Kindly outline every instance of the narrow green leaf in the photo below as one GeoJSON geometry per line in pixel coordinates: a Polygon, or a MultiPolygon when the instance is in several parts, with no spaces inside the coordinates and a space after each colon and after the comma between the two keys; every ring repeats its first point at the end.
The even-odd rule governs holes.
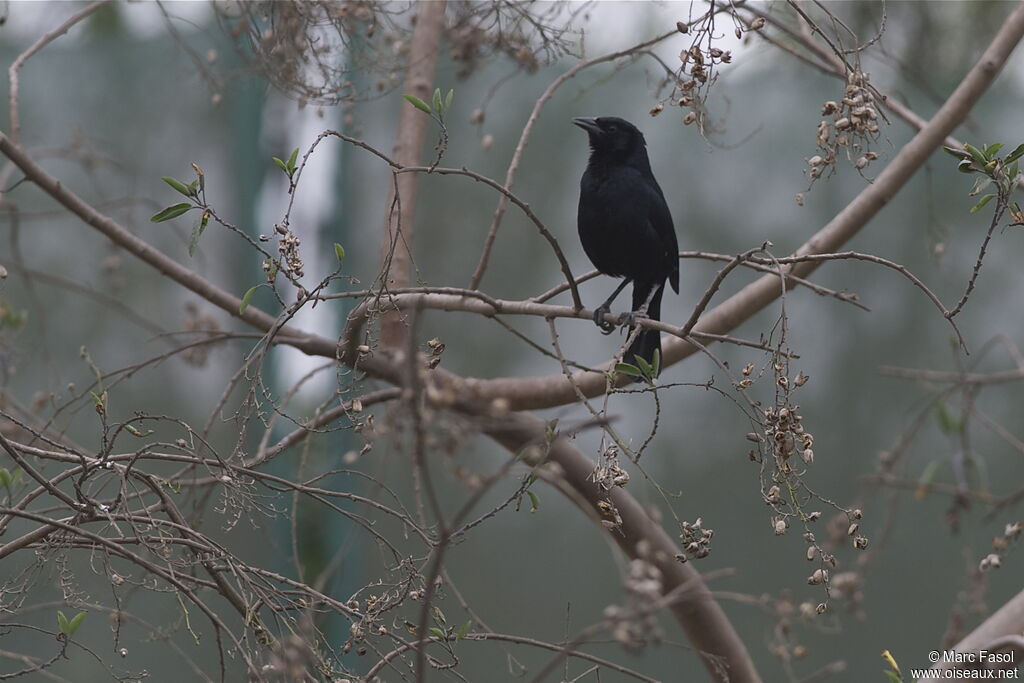
{"type": "Polygon", "coordinates": [[[151,222],[161,222],[173,219],[189,211],[193,206],[188,203],[179,203],[166,208],[150,218],[151,222]]]}
{"type": "Polygon", "coordinates": [[[294,173],[297,167],[297,160],[299,152],[299,148],[297,146],[292,152],[287,162],[287,167],[290,173],[294,173]]]}
{"type": "Polygon", "coordinates": [[[438,607],[435,604],[432,609],[435,622],[441,625],[445,625],[447,622],[444,614],[442,610],[438,607]]]}
{"type": "Polygon", "coordinates": [[[653,372],[652,377],[658,377],[660,374],[660,368],[661,356],[660,349],[655,349],[653,357],[653,364],[652,368],[653,372]]]}
{"type": "Polygon", "coordinates": [[[239,309],[239,314],[242,315],[248,307],[251,299],[259,287],[258,285],[252,287],[243,295],[239,309]]]}
{"type": "Polygon", "coordinates": [[[615,372],[638,377],[642,375],[641,370],[637,367],[628,363],[617,363],[615,367],[615,372]]]}
{"type": "Polygon", "coordinates": [[[69,637],[74,635],[86,616],[87,612],[81,611],[68,622],[68,630],[66,633],[69,637]]]}
{"type": "Polygon", "coordinates": [[[207,227],[210,215],[210,211],[204,211],[194,227],[191,235],[188,253],[191,258],[193,256],[198,244],[199,239],[207,227]]]}
{"type": "Polygon", "coordinates": [[[442,110],[442,103],[441,92],[439,88],[435,88],[432,98],[432,105],[433,111],[439,114],[443,113],[442,110]]]}
{"type": "Polygon", "coordinates": [[[193,163],[191,165],[195,173],[196,173],[199,184],[199,191],[204,193],[205,189],[205,175],[200,167],[197,164],[193,163]]]}
{"type": "Polygon", "coordinates": [[[895,672],[891,670],[884,670],[884,672],[887,676],[891,683],[903,683],[902,677],[895,672]]]}
{"type": "Polygon", "coordinates": [[[183,183],[171,177],[165,176],[161,179],[178,192],[187,197],[191,197],[194,193],[183,183]]]}
{"type": "Polygon", "coordinates": [[[970,213],[973,214],[975,213],[985,206],[990,200],[997,195],[991,193],[984,195],[981,199],[974,207],[970,209],[970,213]]]}
{"type": "Polygon", "coordinates": [[[439,628],[435,627],[431,627],[429,630],[430,634],[440,640],[446,640],[446,637],[443,631],[439,628]]]}
{"type": "Polygon", "coordinates": [[[453,99],[454,94],[454,90],[450,89],[447,94],[445,98],[444,105],[444,112],[447,113],[451,106],[453,99]]]}
{"type": "Polygon", "coordinates": [[[12,480],[12,485],[16,487],[20,485],[21,483],[24,472],[21,468],[17,468],[13,471],[12,480]]]}
{"type": "Polygon", "coordinates": [[[12,481],[11,473],[5,468],[0,468],[0,485],[6,488],[9,487],[12,481]]]}
{"type": "Polygon", "coordinates": [[[530,513],[536,513],[539,509],[539,498],[535,492],[531,491],[526,492],[531,502],[531,506],[530,513]]]}
{"type": "Polygon", "coordinates": [[[57,614],[57,618],[59,630],[61,634],[68,635],[70,625],[68,620],[62,611],[58,610],[57,614]]]}
{"type": "Polygon", "coordinates": [[[1024,155],[1024,144],[1022,144],[1017,146],[1014,150],[1009,153],[1005,159],[1005,162],[1008,163],[1015,161],[1024,155]]]}
{"type": "Polygon", "coordinates": [[[940,462],[937,460],[931,460],[925,467],[918,480],[919,485],[926,486],[930,484],[934,479],[940,467],[940,462]]]}
{"type": "Polygon", "coordinates": [[[946,146],[942,146],[942,150],[951,155],[959,159],[968,158],[970,157],[970,154],[962,150],[946,146]]]}
{"type": "Polygon", "coordinates": [[[1003,143],[996,143],[989,145],[985,148],[984,153],[989,160],[1003,147],[1003,143]]]}
{"type": "Polygon", "coordinates": [[[974,162],[970,159],[965,158],[960,161],[957,168],[959,172],[966,173],[971,173],[977,170],[974,164],[974,162]]]}
{"type": "Polygon", "coordinates": [[[284,161],[277,157],[272,157],[272,159],[279,168],[287,174],[288,172],[288,167],[284,161]]]}
{"type": "Polygon", "coordinates": [[[422,100],[416,96],[407,94],[402,96],[415,107],[425,113],[430,114],[431,110],[429,106],[422,100]]]}
{"type": "Polygon", "coordinates": [[[200,179],[198,178],[190,183],[188,187],[189,196],[197,196],[200,183],[200,179]]]}
{"type": "Polygon", "coordinates": [[[472,624],[472,620],[467,620],[460,628],[456,635],[456,640],[460,640],[465,637],[469,630],[472,624]]]}
{"type": "Polygon", "coordinates": [[[980,166],[984,166],[989,159],[982,151],[969,144],[965,143],[964,147],[974,160],[980,166]]]}
{"type": "Polygon", "coordinates": [[[344,261],[345,256],[345,251],[343,247],[338,243],[334,243],[334,248],[337,259],[339,263],[344,261]]]}

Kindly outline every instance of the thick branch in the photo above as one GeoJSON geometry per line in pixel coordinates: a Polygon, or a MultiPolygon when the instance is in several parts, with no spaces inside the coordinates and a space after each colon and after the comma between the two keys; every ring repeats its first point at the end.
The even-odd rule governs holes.
{"type": "MultiPolygon", "coordinates": [[[[732,683],[755,683],[761,680],[742,641],[719,604],[714,599],[699,573],[690,563],[680,563],[674,557],[680,550],[662,527],[651,519],[643,508],[628,492],[618,486],[605,492],[590,479],[595,465],[565,439],[557,439],[551,444],[547,462],[559,465],[562,479],[575,494],[567,496],[583,508],[584,512],[595,519],[603,517],[597,502],[611,502],[622,519],[621,527],[606,531],[630,559],[639,557],[637,544],[644,540],[651,550],[643,557],[656,565],[663,575],[662,593],[667,595],[685,585],[683,597],[668,608],[687,635],[714,680],[732,683]]],[[[511,452],[519,452],[529,446],[544,442],[545,424],[543,420],[530,414],[521,413],[510,415],[483,428],[486,434],[511,452]]]]}
{"type": "MultiPolygon", "coordinates": [[[[419,174],[403,174],[395,177],[389,191],[385,212],[386,237],[382,241],[382,287],[406,287],[410,280],[412,239],[419,174]]],[[[408,71],[403,85],[404,93],[414,95],[425,101],[430,102],[439,46],[443,35],[446,4],[445,0],[419,3],[416,25],[411,39],[408,71]]],[[[422,147],[431,118],[402,100],[396,139],[391,157],[402,166],[419,165],[422,147]]],[[[381,343],[386,348],[401,348],[408,329],[398,313],[390,313],[381,319],[381,343]]]]}

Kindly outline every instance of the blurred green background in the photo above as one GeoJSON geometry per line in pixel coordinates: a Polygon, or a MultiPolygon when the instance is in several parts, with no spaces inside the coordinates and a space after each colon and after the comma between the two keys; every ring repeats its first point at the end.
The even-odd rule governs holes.
{"type": "MultiPolygon", "coordinates": [[[[953,606],[963,611],[968,629],[982,617],[967,610],[979,585],[990,611],[1021,589],[1020,557],[1011,553],[1000,571],[969,579],[994,537],[1021,513],[1014,506],[988,518],[980,502],[961,514],[958,532],[946,520],[949,496],[891,492],[863,482],[929,399],[928,387],[878,374],[880,365],[956,370],[958,362],[946,322],[919,291],[893,272],[863,262],[837,262],[815,272],[816,283],[857,294],[871,313],[798,289],[785,299],[796,369],[812,377],[796,394],[817,455],[807,481],[824,497],[865,511],[861,529],[873,542],[859,606],[808,622],[779,611],[779,600],[820,602],[798,532],[774,537],[744,435],[751,427],[730,401],[702,388],[675,388],[662,396],[662,425],[642,464],[668,492],[677,515],[715,530],[712,554],[697,565],[704,572],[730,571],[712,581],[767,681],[798,680],[839,659],[846,663],[831,681],[883,681],[881,651],[888,648],[904,667],[924,665],[926,653],[940,645],[953,606]],[[775,651],[782,618],[807,655],[785,664],[775,651]]],[[[351,108],[299,106],[272,88],[238,56],[205,3],[164,3],[175,37],[155,3],[114,4],[31,58],[21,74],[22,143],[62,182],[153,244],[238,296],[261,279],[259,260],[238,237],[211,225],[190,260],[188,219],[154,225],[148,217],[175,200],[161,175],[191,180],[190,162],[204,168],[208,196],[221,215],[252,235],[271,233],[283,207],[285,183],[270,158],[306,148],[323,128],[341,129],[389,152],[402,93],[394,89],[351,108]]],[[[587,70],[563,86],[545,109],[522,160],[515,189],[558,238],[576,274],[591,269],[575,235],[576,184],[588,157],[585,138],[569,121],[579,115],[622,115],[645,131],[653,166],[674,214],[681,249],[736,253],[770,240],[779,256],[794,250],[870,182],[841,162],[836,176],[817,182],[798,206],[823,101],[841,98],[841,84],[756,39],[740,45],[722,25],[734,62],[723,69],[709,104],[720,131],[703,139],[674,106],[652,119],[658,73],[651,60],[587,70]]],[[[24,182],[4,195],[18,206],[0,225],[0,261],[11,274],[0,286],[4,307],[27,315],[24,326],[0,329],[0,367],[5,395],[50,416],[92,379],[81,346],[104,371],[129,366],[169,349],[168,341],[135,315],[171,332],[184,328],[190,302],[228,329],[242,328],[123,253],[24,182]],[[77,295],[56,278],[88,286],[103,297],[77,295]]],[[[623,602],[622,560],[589,520],[557,493],[539,485],[540,510],[503,511],[450,551],[448,573],[475,611],[496,631],[557,641],[599,619],[606,605],[623,602]]],[[[972,179],[956,172],[955,161],[940,152],[848,247],[905,264],[949,305],[961,296],[991,214],[968,214],[972,179]]],[[[861,57],[876,86],[928,118],[972,65],[1012,2],[889,2],[884,37],[861,57]]],[[[389,171],[376,157],[330,139],[320,147],[300,187],[293,222],[302,239],[308,281],[315,282],[333,267],[332,241],[346,246],[346,271],[366,286],[375,279],[389,171]]],[[[483,124],[469,119],[515,64],[494,56],[462,80],[458,65],[443,57],[435,83],[455,90],[445,163],[501,179],[533,103],[550,81],[576,62],[573,57],[506,80],[487,102],[483,124]]],[[[414,249],[417,280],[435,286],[466,286],[475,267],[498,195],[464,178],[429,176],[422,177],[414,249]]],[[[207,421],[247,345],[215,349],[204,368],[173,359],[140,372],[112,391],[112,411],[175,415],[194,425],[207,421]]],[[[428,311],[421,322],[421,342],[437,335],[446,345],[444,367],[477,377],[542,375],[559,369],[487,318],[428,311]]],[[[1022,233],[997,230],[974,295],[957,321],[973,351],[1000,334],[1016,345],[1024,339],[1022,233]]],[[[520,211],[508,210],[482,288],[496,298],[531,297],[561,281],[556,259],[520,211]]],[[[342,543],[348,548],[329,593],[340,599],[379,576],[381,558],[368,540],[324,508],[308,507],[297,521],[306,560],[321,563],[342,543]]],[[[664,32],[691,12],[689,3],[606,3],[591,6],[579,17],[588,58],[664,32]]],[[[150,681],[182,680],[181,658],[147,628],[126,625],[121,642],[129,656],[114,657],[112,633],[92,614],[79,637],[120,671],[148,671],[150,681]]],[[[1024,57],[1018,52],[957,135],[968,142],[1019,144],[1024,57]]],[[[212,513],[207,527],[242,556],[278,571],[292,570],[288,520],[257,516],[231,527],[212,513]]],[[[587,648],[661,680],[705,680],[705,673],[672,621],[664,619],[665,642],[628,654],[608,641],[587,648]]],[[[1023,485],[1022,454],[981,426],[972,426],[973,485],[999,497],[1023,485]]],[[[536,672],[550,654],[519,646],[461,642],[461,673],[470,681],[520,680],[509,653],[536,672]]],[[[0,41],[4,65],[82,4],[9,3],[0,41]]],[[[453,507],[469,495],[454,471],[494,472],[508,456],[486,439],[468,437],[451,453],[437,453],[434,469],[453,507]]],[[[930,416],[894,472],[913,481],[937,462],[936,482],[953,482],[949,462],[960,444],[930,416]]],[[[174,600],[132,593],[129,609],[170,630],[173,641],[212,675],[217,670],[208,627],[199,647],[181,630],[174,600]]],[[[559,321],[561,347],[581,363],[600,363],[616,350],[619,337],[603,337],[586,321],[559,321]]],[[[354,466],[409,495],[407,454],[398,441],[384,438],[354,466]]],[[[719,267],[689,259],[682,264],[680,296],[666,296],[663,319],[683,322],[719,267]]],[[[13,621],[51,627],[61,594],[59,572],[49,566],[13,621]]],[[[977,408],[1022,439],[1019,384],[988,386],[977,398],[977,408]]],[[[621,433],[639,442],[648,431],[653,402],[646,396],[618,396],[609,406],[621,433]]],[[[57,424],[86,447],[98,447],[92,406],[86,399],[58,412],[57,424]]],[[[362,443],[344,432],[313,441],[308,468],[341,467],[341,455],[362,443]]],[[[706,358],[694,357],[665,371],[662,382],[728,382],[706,358]]],[[[863,2],[827,4],[866,37],[876,30],[883,5],[863,2]]],[[[299,353],[278,348],[266,370],[282,388],[312,366],[299,353]]],[[[110,674],[82,652],[50,670],[73,681],[107,680],[110,674]]],[[[872,178],[913,134],[895,118],[875,147],[882,157],[865,172],[872,178]]],[[[330,336],[340,333],[346,307],[320,304],[299,326],[330,336]]],[[[46,657],[51,641],[20,629],[0,634],[0,649],[46,657]]],[[[74,579],[87,600],[110,604],[110,585],[80,562],[74,579]]],[[[719,346],[715,351],[734,368],[766,362],[756,350],[719,346]]],[[[777,303],[735,331],[755,341],[780,314],[777,303]]],[[[330,373],[292,406],[299,415],[332,390],[330,373]]],[[[543,320],[507,320],[543,346],[550,339],[543,320]]],[[[595,306],[614,284],[602,276],[581,287],[585,303],[595,306]]],[[[642,501],[664,507],[664,502],[636,471],[628,489],[642,501]]],[[[476,510],[500,503],[520,484],[513,476],[489,492],[476,510]]],[[[980,361],[979,370],[1011,369],[1014,362],[998,347],[980,361]]],[[[671,65],[688,40],[666,40],[656,51],[671,65]]],[[[571,405],[543,414],[569,423],[587,415],[571,405]]],[[[728,279],[716,303],[752,278],[739,272],[728,279]]],[[[598,434],[585,432],[575,443],[595,459],[598,434]]],[[[453,623],[468,619],[450,597],[441,604],[453,623]]],[[[848,547],[838,552],[841,570],[861,570],[848,547]]],[[[756,399],[771,400],[770,379],[750,390],[756,399]]],[[[228,449],[234,433],[228,421],[214,431],[228,449]]],[[[296,457],[271,464],[281,474],[295,473],[296,457]]],[[[15,557],[2,570],[12,576],[32,559],[15,557]]],[[[342,642],[348,625],[333,622],[329,632],[342,642]]],[[[340,477],[332,483],[366,492],[366,486],[340,477]]],[[[600,681],[628,680],[605,670],[600,681]]],[[[7,169],[6,189],[19,179],[7,169]]],[[[573,662],[569,678],[587,668],[573,662]]],[[[8,659],[0,673],[20,668],[8,659]]]]}

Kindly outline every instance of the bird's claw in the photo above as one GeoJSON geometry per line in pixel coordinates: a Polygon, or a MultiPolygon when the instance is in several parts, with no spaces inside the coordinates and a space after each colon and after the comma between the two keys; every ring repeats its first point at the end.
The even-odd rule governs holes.
{"type": "Polygon", "coordinates": [[[608,335],[616,329],[616,325],[610,322],[605,319],[605,314],[610,312],[610,308],[607,306],[601,306],[595,309],[593,319],[595,323],[601,330],[603,334],[608,335]]]}
{"type": "Polygon", "coordinates": [[[618,319],[617,324],[622,327],[635,327],[637,320],[647,318],[646,312],[638,311],[629,311],[621,314],[618,319]]]}

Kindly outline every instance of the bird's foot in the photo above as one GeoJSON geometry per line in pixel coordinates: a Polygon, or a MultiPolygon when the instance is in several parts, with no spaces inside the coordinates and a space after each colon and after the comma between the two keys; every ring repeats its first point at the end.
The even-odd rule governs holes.
{"type": "Polygon", "coordinates": [[[637,321],[641,319],[645,319],[648,317],[645,311],[642,310],[638,311],[630,311],[622,313],[617,320],[617,325],[621,327],[634,327],[637,321]]]}
{"type": "Polygon", "coordinates": [[[606,305],[602,305],[595,309],[593,319],[596,325],[601,329],[603,334],[608,335],[616,329],[616,325],[606,320],[604,315],[610,312],[610,307],[606,305]]]}

